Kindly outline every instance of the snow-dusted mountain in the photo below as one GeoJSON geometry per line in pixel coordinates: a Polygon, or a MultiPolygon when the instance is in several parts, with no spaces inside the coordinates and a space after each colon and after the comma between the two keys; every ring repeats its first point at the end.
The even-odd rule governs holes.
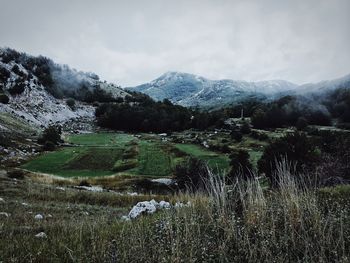
{"type": "Polygon", "coordinates": [[[304,95],[313,93],[314,94],[322,94],[326,92],[332,91],[336,89],[343,88],[350,88],[350,74],[349,74],[345,76],[337,79],[331,80],[322,81],[317,83],[310,83],[299,86],[297,90],[297,94],[302,94],[304,95]]]}
{"type": "Polygon", "coordinates": [[[0,113],[8,113],[15,117],[23,119],[32,125],[39,127],[47,126],[51,123],[63,123],[74,120],[89,119],[93,120],[95,109],[92,103],[98,95],[103,96],[110,93],[115,97],[124,97],[129,94],[124,90],[115,85],[100,81],[96,74],[83,72],[72,69],[65,65],[59,65],[47,58],[41,57],[35,57],[9,49],[0,49],[0,113]],[[68,106],[69,98],[75,98],[74,106],[68,106]]]}
{"type": "Polygon", "coordinates": [[[264,98],[268,96],[271,97],[294,89],[298,86],[288,81],[280,80],[276,80],[255,82],[239,81],[226,79],[222,80],[211,80],[198,76],[186,73],[174,72],[167,72],[158,78],[148,83],[134,87],[130,87],[126,89],[142,92],[157,100],[169,99],[174,103],[185,106],[196,106],[207,107],[227,104],[243,100],[250,97],[264,98]]]}

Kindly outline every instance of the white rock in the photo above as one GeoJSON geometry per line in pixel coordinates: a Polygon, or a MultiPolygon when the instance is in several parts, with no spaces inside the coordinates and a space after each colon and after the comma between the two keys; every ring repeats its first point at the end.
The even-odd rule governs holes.
{"type": "Polygon", "coordinates": [[[150,181],[154,182],[167,185],[171,185],[173,182],[173,180],[169,178],[159,178],[157,179],[153,179],[150,181]]]}
{"type": "Polygon", "coordinates": [[[24,202],[20,203],[24,206],[29,206],[29,204],[24,202]]]}
{"type": "Polygon", "coordinates": [[[36,238],[42,238],[46,239],[47,237],[47,235],[43,232],[41,232],[35,235],[36,238]]]}
{"type": "Polygon", "coordinates": [[[190,207],[191,206],[191,202],[189,201],[185,204],[181,202],[176,202],[174,207],[177,208],[186,207],[190,207]]]}
{"type": "Polygon", "coordinates": [[[149,201],[146,201],[137,203],[132,209],[129,213],[128,217],[132,219],[133,219],[145,213],[149,214],[153,214],[157,209],[155,205],[156,202],[153,200],[149,201]]]}
{"type": "Polygon", "coordinates": [[[162,209],[170,209],[171,208],[171,204],[168,202],[164,201],[160,201],[159,204],[159,208],[162,209]]]}
{"type": "Polygon", "coordinates": [[[0,198],[0,203],[5,203],[5,200],[2,198],[0,198]]]}
{"type": "Polygon", "coordinates": [[[130,218],[129,217],[124,215],[124,216],[121,217],[121,220],[128,221],[130,221],[130,218]]]}
{"type": "Polygon", "coordinates": [[[150,201],[149,202],[157,208],[159,208],[159,203],[153,199],[150,201]]]}
{"type": "Polygon", "coordinates": [[[136,192],[129,192],[131,193],[127,193],[127,195],[133,196],[137,196],[139,194],[136,192]]]}
{"type": "Polygon", "coordinates": [[[63,187],[58,187],[60,186],[56,187],[56,189],[61,191],[65,191],[65,188],[63,187]]]}
{"type": "Polygon", "coordinates": [[[44,216],[40,214],[37,214],[37,216],[36,214],[34,218],[37,220],[43,220],[44,218],[44,216]]]}
{"type": "Polygon", "coordinates": [[[0,212],[0,216],[3,216],[8,218],[9,216],[9,214],[5,212],[0,212]]]}
{"type": "Polygon", "coordinates": [[[76,189],[85,190],[93,192],[103,192],[103,188],[99,186],[75,186],[76,189]]]}

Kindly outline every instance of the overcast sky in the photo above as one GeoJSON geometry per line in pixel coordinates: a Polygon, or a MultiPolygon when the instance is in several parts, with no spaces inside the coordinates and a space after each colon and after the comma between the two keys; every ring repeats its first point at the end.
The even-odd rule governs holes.
{"type": "Polygon", "coordinates": [[[80,70],[96,72],[103,79],[125,86],[130,86],[147,82],[168,71],[181,71],[200,75],[213,79],[227,78],[249,80],[285,79],[299,84],[340,77],[350,73],[350,0],[292,0],[288,1],[276,0],[237,1],[213,0],[138,0],[112,1],[78,0],[0,0],[0,46],[7,46],[36,55],[41,54],[80,70]]]}

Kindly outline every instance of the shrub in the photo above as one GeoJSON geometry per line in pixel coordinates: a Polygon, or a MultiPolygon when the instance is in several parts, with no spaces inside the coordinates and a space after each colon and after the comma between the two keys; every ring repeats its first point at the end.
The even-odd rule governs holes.
{"type": "Polygon", "coordinates": [[[55,126],[51,125],[45,129],[42,135],[38,140],[38,141],[40,144],[44,144],[47,142],[51,142],[55,145],[60,144],[58,143],[62,142],[61,135],[62,131],[60,126],[55,126]]]}
{"type": "Polygon", "coordinates": [[[230,161],[231,168],[231,172],[230,170],[229,177],[230,181],[234,181],[236,179],[240,178],[245,180],[252,177],[253,173],[253,168],[251,163],[249,159],[250,157],[248,152],[244,150],[237,150],[230,155],[231,163],[230,161]]]}
{"type": "Polygon", "coordinates": [[[9,97],[5,94],[1,93],[0,96],[0,103],[7,104],[9,103],[9,97]]]}
{"type": "Polygon", "coordinates": [[[25,172],[23,170],[19,169],[13,169],[15,170],[11,170],[7,172],[7,176],[10,178],[19,179],[24,179],[25,172]]]}
{"type": "Polygon", "coordinates": [[[203,190],[205,186],[205,182],[209,176],[209,172],[207,167],[205,163],[198,159],[190,157],[180,164],[175,167],[174,178],[178,185],[179,189],[185,190],[185,189],[193,192],[197,190],[203,190]]]}
{"type": "Polygon", "coordinates": [[[23,93],[25,89],[25,85],[26,86],[24,82],[17,81],[13,87],[12,87],[8,90],[11,95],[17,95],[23,93]]]}
{"type": "Polygon", "coordinates": [[[250,134],[251,137],[257,140],[264,141],[268,140],[269,139],[268,135],[262,132],[255,131],[253,130],[250,134]]]}
{"type": "Polygon", "coordinates": [[[67,99],[66,102],[67,106],[69,106],[74,112],[75,108],[75,100],[71,98],[67,99]]]}
{"type": "Polygon", "coordinates": [[[258,110],[255,110],[251,117],[251,121],[254,128],[261,129],[266,127],[267,125],[266,117],[266,113],[261,109],[256,109],[258,110]]]}
{"type": "Polygon", "coordinates": [[[43,146],[43,150],[46,151],[54,151],[56,148],[55,142],[54,144],[52,141],[46,141],[43,146]]]}
{"type": "Polygon", "coordinates": [[[235,140],[237,142],[241,142],[242,140],[243,135],[242,134],[240,131],[233,130],[230,134],[231,138],[235,140]]]}
{"type": "Polygon", "coordinates": [[[249,134],[251,131],[250,124],[248,122],[244,122],[240,129],[241,133],[244,134],[249,134]]]}
{"type": "Polygon", "coordinates": [[[5,68],[1,67],[0,70],[0,82],[6,83],[7,80],[10,76],[10,72],[5,68]]]}
{"type": "Polygon", "coordinates": [[[295,165],[296,172],[301,172],[313,169],[318,157],[316,150],[315,144],[309,140],[305,134],[300,132],[295,132],[297,133],[290,134],[278,139],[266,147],[262,156],[258,163],[259,172],[264,174],[269,178],[272,185],[276,186],[278,183],[278,178],[275,178],[274,170],[275,172],[277,163],[286,160],[286,159],[291,162],[295,165]]]}
{"type": "Polygon", "coordinates": [[[299,117],[296,124],[296,128],[301,131],[301,130],[305,130],[306,129],[308,125],[308,121],[303,117],[299,117]]]}

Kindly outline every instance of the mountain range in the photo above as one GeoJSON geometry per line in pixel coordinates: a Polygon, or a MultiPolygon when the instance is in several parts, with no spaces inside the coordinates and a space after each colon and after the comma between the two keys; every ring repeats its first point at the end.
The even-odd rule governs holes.
{"type": "MultiPolygon", "coordinates": [[[[151,82],[134,87],[122,88],[114,84],[103,81],[94,73],[78,71],[67,66],[54,63],[51,59],[40,56],[36,57],[10,49],[0,48],[0,113],[17,117],[37,127],[45,127],[52,123],[63,123],[84,118],[93,121],[95,110],[94,101],[105,102],[106,95],[123,100],[127,96],[134,96],[128,91],[137,91],[148,95],[158,101],[168,99],[176,104],[188,107],[197,107],[211,109],[227,106],[252,98],[268,101],[287,95],[300,95],[312,99],[335,89],[350,87],[350,74],[338,79],[309,84],[299,85],[283,80],[276,80],[252,82],[226,79],[222,80],[212,80],[191,74],[178,72],[167,72],[151,82]],[[69,106],[68,101],[72,97],[75,101],[74,107],[69,106]]],[[[0,123],[0,130],[5,130],[2,123],[0,123]]]]}
{"type": "Polygon", "coordinates": [[[226,79],[220,80],[212,80],[199,76],[191,74],[178,72],[167,72],[156,79],[148,83],[133,87],[125,88],[128,90],[142,92],[157,100],[169,99],[173,103],[188,107],[195,107],[214,108],[232,104],[251,98],[255,98],[265,100],[272,100],[287,95],[307,95],[329,91],[337,88],[350,87],[350,74],[338,79],[316,83],[311,83],[302,85],[298,85],[288,81],[282,80],[273,80],[253,82],[226,79]]]}

